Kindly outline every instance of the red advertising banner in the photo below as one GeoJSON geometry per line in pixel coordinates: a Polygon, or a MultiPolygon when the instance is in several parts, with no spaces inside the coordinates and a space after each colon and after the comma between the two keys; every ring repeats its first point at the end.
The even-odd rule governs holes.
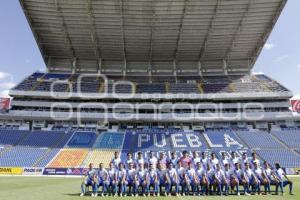
{"type": "Polygon", "coordinates": [[[297,112],[300,113],[300,100],[291,100],[292,110],[293,112],[297,112]]]}
{"type": "Polygon", "coordinates": [[[0,98],[0,111],[4,111],[9,110],[10,104],[10,98],[0,98]]]}

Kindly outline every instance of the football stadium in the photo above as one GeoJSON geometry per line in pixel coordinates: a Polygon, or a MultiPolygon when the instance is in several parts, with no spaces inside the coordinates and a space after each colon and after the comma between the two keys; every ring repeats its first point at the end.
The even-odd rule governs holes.
{"type": "Polygon", "coordinates": [[[261,73],[253,73],[253,67],[288,0],[18,0],[26,17],[47,68],[43,71],[33,71],[9,91],[10,99],[1,99],[0,128],[0,199],[48,199],[123,198],[186,199],[207,198],[258,199],[260,194],[265,199],[297,199],[300,193],[300,115],[291,111],[292,91],[271,77],[261,73]]]}

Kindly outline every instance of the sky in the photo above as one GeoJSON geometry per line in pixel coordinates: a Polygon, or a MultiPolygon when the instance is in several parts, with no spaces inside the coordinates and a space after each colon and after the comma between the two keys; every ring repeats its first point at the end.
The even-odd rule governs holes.
{"type": "MultiPolygon", "coordinates": [[[[27,76],[33,72],[39,70],[45,70],[46,68],[32,33],[21,8],[18,0],[1,0],[0,13],[0,96],[7,96],[9,89],[23,80],[27,76]]],[[[253,72],[261,72],[275,79],[292,91],[295,95],[300,97],[300,10],[300,0],[289,0],[285,7],[258,59],[252,71],[253,72]]]]}

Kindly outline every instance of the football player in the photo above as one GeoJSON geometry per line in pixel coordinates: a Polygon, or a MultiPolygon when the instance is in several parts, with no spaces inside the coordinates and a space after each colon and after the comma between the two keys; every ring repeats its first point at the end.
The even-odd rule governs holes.
{"type": "Polygon", "coordinates": [[[168,185],[167,192],[168,196],[170,196],[172,192],[172,187],[175,186],[175,192],[176,196],[179,196],[179,179],[176,169],[174,167],[172,162],[170,162],[168,168],[167,173],[167,177],[168,185]]]}
{"type": "Polygon", "coordinates": [[[103,163],[100,163],[99,166],[99,168],[96,174],[97,178],[96,187],[95,186],[96,191],[94,192],[94,196],[97,196],[97,192],[100,187],[102,187],[102,189],[101,196],[105,196],[107,192],[108,184],[109,184],[108,179],[109,176],[107,170],[103,167],[103,163]]]}
{"type": "Polygon", "coordinates": [[[96,172],[93,167],[93,163],[91,163],[90,162],[89,167],[88,171],[84,174],[83,180],[84,179],[81,185],[81,192],[80,196],[84,196],[86,192],[86,188],[90,186],[92,187],[93,191],[91,195],[92,196],[94,196],[95,188],[96,172]]]}
{"type": "Polygon", "coordinates": [[[124,167],[124,165],[123,163],[119,163],[119,167],[116,171],[115,178],[115,197],[118,193],[121,196],[126,196],[126,190],[127,180],[126,182],[127,177],[127,173],[124,167]]]}
{"type": "MultiPolygon", "coordinates": [[[[293,182],[287,177],[285,172],[284,171],[281,167],[279,163],[275,163],[276,173],[280,181],[279,184],[280,189],[281,187],[281,191],[283,191],[283,187],[284,187],[288,185],[289,185],[289,194],[292,195],[293,195],[293,182]]],[[[281,194],[284,195],[284,193],[281,194]]]]}
{"type": "Polygon", "coordinates": [[[244,189],[244,195],[245,195],[249,196],[250,194],[248,193],[249,187],[249,180],[247,176],[246,176],[244,172],[241,168],[241,167],[240,163],[236,162],[238,163],[235,163],[235,170],[234,172],[238,180],[240,185],[243,185],[244,189]]]}
{"type": "Polygon", "coordinates": [[[159,194],[159,179],[156,168],[155,168],[154,164],[151,164],[150,162],[149,169],[149,170],[147,174],[147,192],[149,197],[151,192],[151,186],[153,189],[153,196],[155,196],[159,194]]]}
{"type": "Polygon", "coordinates": [[[127,172],[127,183],[129,195],[139,196],[138,195],[138,185],[137,172],[135,168],[134,167],[134,163],[132,162],[130,162],[129,165],[127,172]]]}

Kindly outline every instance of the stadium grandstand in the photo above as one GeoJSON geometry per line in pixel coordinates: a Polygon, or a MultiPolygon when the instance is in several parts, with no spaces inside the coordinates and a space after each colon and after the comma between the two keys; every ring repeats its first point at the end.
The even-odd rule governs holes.
{"type": "Polygon", "coordinates": [[[85,168],[91,163],[104,163],[106,167],[116,151],[124,158],[128,152],[136,153],[140,150],[146,158],[148,151],[169,153],[174,151],[180,154],[183,150],[205,152],[215,152],[220,159],[223,151],[229,157],[232,151],[236,151],[238,156],[255,151],[262,161],[267,160],[273,166],[277,161],[285,168],[300,168],[300,118],[290,111],[290,99],[293,95],[289,89],[267,75],[252,73],[252,69],[264,45],[285,5],[286,0],[163,0],[157,1],[137,0],[71,0],[19,0],[47,67],[45,72],[35,71],[10,90],[11,101],[10,110],[0,113],[0,167],[41,167],[46,169],[85,168]]]}

